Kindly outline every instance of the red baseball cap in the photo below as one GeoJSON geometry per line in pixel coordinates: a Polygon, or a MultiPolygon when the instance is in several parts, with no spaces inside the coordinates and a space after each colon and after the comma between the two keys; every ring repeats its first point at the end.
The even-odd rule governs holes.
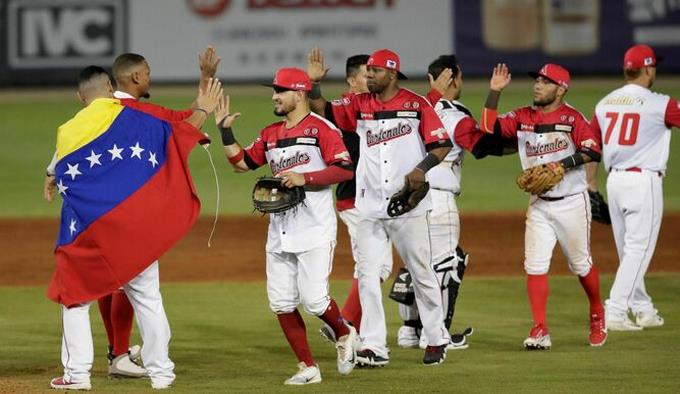
{"type": "Polygon", "coordinates": [[[568,71],[563,67],[559,65],[550,63],[545,65],[537,72],[531,72],[527,73],[533,78],[540,76],[550,80],[550,81],[567,89],[569,88],[570,79],[570,75],[568,71]]]}
{"type": "Polygon", "coordinates": [[[370,56],[367,62],[367,67],[371,66],[383,68],[396,71],[399,79],[408,79],[404,74],[400,72],[400,59],[398,55],[394,52],[388,49],[381,49],[374,52],[370,56]]]}
{"type": "Polygon", "coordinates": [[[656,56],[653,50],[649,45],[639,44],[631,47],[627,50],[624,56],[623,68],[627,70],[633,70],[640,69],[644,67],[656,67],[657,63],[661,61],[662,59],[656,56]]]}
{"type": "Polygon", "coordinates": [[[288,90],[301,91],[311,91],[312,87],[312,83],[306,72],[300,68],[282,68],[277,71],[271,84],[265,84],[263,86],[276,87],[288,90]]]}

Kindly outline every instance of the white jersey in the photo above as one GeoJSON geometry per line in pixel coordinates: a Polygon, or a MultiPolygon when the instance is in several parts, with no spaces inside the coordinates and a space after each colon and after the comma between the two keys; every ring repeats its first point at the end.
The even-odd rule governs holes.
{"type": "Polygon", "coordinates": [[[595,111],[595,119],[602,136],[603,152],[605,169],[609,171],[613,169],[624,170],[633,168],[664,173],[669,155],[670,129],[667,124],[669,103],[672,99],[667,95],[656,93],[636,84],[627,84],[604,97],[597,105],[595,111]]]}
{"type": "MultiPolygon", "coordinates": [[[[388,218],[387,207],[391,196],[404,186],[404,178],[425,156],[430,149],[451,146],[450,140],[433,108],[425,98],[403,88],[390,100],[382,103],[375,94],[365,93],[345,97],[332,103],[332,116],[334,123],[344,130],[355,130],[360,138],[360,156],[356,172],[356,189],[355,204],[361,215],[372,218],[388,218]]],[[[431,200],[429,194],[414,209],[402,217],[423,215],[432,208],[431,200]]]]}
{"type": "MultiPolygon", "coordinates": [[[[552,112],[544,113],[536,107],[523,107],[498,118],[503,136],[507,138],[516,138],[518,142],[518,151],[523,169],[561,160],[572,155],[578,150],[589,149],[599,153],[599,136],[594,133],[587,120],[575,109],[567,104],[563,104],[552,112]]],[[[550,190],[542,195],[543,197],[558,198],[577,194],[585,191],[587,186],[585,168],[580,166],[574,169],[567,171],[562,181],[550,190]]]]}
{"type": "MultiPolygon", "coordinates": [[[[247,157],[246,162],[251,169],[267,164],[270,166],[273,176],[286,172],[306,173],[322,170],[335,163],[349,160],[349,155],[345,148],[339,131],[329,122],[315,114],[310,114],[292,129],[285,129],[285,122],[277,122],[262,130],[259,138],[250,146],[244,149],[247,157]]],[[[283,213],[271,215],[266,248],[267,252],[280,252],[299,253],[319,247],[336,239],[337,223],[331,186],[315,187],[306,190],[306,198],[303,205],[283,213]]]]}
{"type": "Polygon", "coordinates": [[[434,108],[441,120],[446,130],[453,145],[450,151],[440,164],[432,168],[427,174],[427,178],[432,188],[439,190],[448,191],[459,194],[461,189],[460,185],[462,173],[462,164],[464,157],[464,149],[455,142],[455,131],[460,121],[466,118],[471,118],[470,112],[461,102],[442,99],[436,103],[434,108]]]}

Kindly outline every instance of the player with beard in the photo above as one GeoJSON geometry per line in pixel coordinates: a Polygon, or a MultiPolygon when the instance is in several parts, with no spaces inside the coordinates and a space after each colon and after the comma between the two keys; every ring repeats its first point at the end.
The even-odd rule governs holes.
{"type": "Polygon", "coordinates": [[[525,255],[524,266],[527,276],[527,290],[534,323],[524,343],[525,349],[550,350],[551,342],[546,317],[546,307],[549,290],[547,276],[554,247],[558,241],[568,262],[569,268],[578,278],[589,299],[590,307],[590,328],[589,341],[591,346],[602,346],[607,338],[604,317],[604,309],[601,301],[599,276],[590,252],[590,230],[591,218],[584,163],[601,160],[601,137],[594,132],[583,115],[563,100],[569,88],[570,76],[567,70],[557,64],[546,64],[536,73],[529,73],[535,80],[533,87],[533,105],[520,108],[498,117],[497,112],[498,100],[503,89],[509,85],[511,78],[508,68],[505,64],[499,64],[494,68],[490,83],[490,91],[482,113],[481,130],[517,142],[521,163],[523,169],[541,165],[560,166],[566,171],[563,179],[555,186],[543,194],[530,196],[525,232],[525,255]]]}

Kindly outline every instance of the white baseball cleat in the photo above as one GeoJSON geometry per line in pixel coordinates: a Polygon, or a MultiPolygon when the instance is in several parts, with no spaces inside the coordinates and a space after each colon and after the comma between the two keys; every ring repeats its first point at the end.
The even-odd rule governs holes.
{"type": "Polygon", "coordinates": [[[318,366],[308,366],[303,362],[298,363],[298,372],[290,378],[283,383],[286,385],[302,385],[318,383],[322,381],[321,375],[318,366]]]}
{"type": "Polygon", "coordinates": [[[551,347],[551,339],[546,328],[541,325],[534,325],[531,330],[529,337],[527,337],[523,343],[524,347],[528,350],[549,350],[551,347]]]}
{"type": "MultiPolygon", "coordinates": [[[[401,326],[398,331],[397,338],[398,346],[402,348],[418,348],[420,341],[420,336],[419,336],[416,328],[407,326],[401,326]]],[[[425,347],[421,348],[425,350],[425,347]]]]}
{"type": "Polygon", "coordinates": [[[163,380],[159,380],[153,381],[152,379],[151,385],[152,389],[159,390],[170,389],[172,386],[173,381],[163,380]]]}
{"type": "MultiPolygon", "coordinates": [[[[469,345],[466,338],[474,333],[473,327],[467,327],[463,332],[450,334],[450,341],[446,348],[448,350],[461,350],[468,349],[469,345]]],[[[428,343],[426,338],[424,334],[422,334],[419,341],[419,348],[423,350],[427,348],[428,343]]]]}
{"type": "Polygon", "coordinates": [[[356,346],[355,348],[357,334],[356,329],[348,325],[349,333],[339,338],[340,339],[336,342],[337,356],[337,366],[338,372],[342,375],[349,375],[355,367],[356,361],[356,346]]]}
{"type": "Polygon", "coordinates": [[[63,377],[59,377],[51,380],[50,384],[51,388],[61,390],[91,390],[91,382],[71,382],[67,380],[63,377]]]}
{"type": "Polygon", "coordinates": [[[606,326],[608,331],[640,331],[644,328],[631,321],[626,315],[622,318],[611,318],[606,319],[606,326]]]}
{"type": "Polygon", "coordinates": [[[661,316],[660,317],[655,309],[654,313],[638,313],[636,316],[636,324],[641,327],[646,328],[655,327],[659,327],[664,325],[664,320],[661,316]]]}
{"type": "Polygon", "coordinates": [[[149,376],[147,370],[133,362],[129,353],[124,353],[114,358],[109,366],[109,375],[113,377],[138,378],[149,376]]]}
{"type": "Polygon", "coordinates": [[[141,366],[142,364],[143,366],[141,359],[141,346],[139,345],[134,345],[129,348],[129,356],[132,361],[141,366]]]}

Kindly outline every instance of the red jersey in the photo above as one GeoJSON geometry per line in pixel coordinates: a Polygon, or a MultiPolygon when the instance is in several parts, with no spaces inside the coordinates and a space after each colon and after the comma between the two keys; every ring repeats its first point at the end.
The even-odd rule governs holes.
{"type": "Polygon", "coordinates": [[[125,106],[135,109],[166,121],[183,121],[194,113],[191,109],[180,111],[172,110],[159,105],[147,102],[141,102],[125,92],[118,91],[114,92],[114,97],[120,100],[120,103],[125,106]]]}

